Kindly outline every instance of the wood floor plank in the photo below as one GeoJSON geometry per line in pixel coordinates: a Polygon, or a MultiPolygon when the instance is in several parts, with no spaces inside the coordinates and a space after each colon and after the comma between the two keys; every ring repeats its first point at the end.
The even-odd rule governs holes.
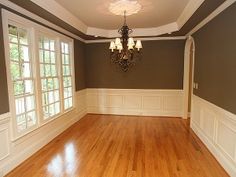
{"type": "Polygon", "coordinates": [[[68,177],[191,177],[227,177],[227,174],[203,144],[190,129],[188,121],[178,118],[139,117],[135,116],[88,115],[87,115],[85,117],[68,129],[6,176],[9,177],[68,177]]]}

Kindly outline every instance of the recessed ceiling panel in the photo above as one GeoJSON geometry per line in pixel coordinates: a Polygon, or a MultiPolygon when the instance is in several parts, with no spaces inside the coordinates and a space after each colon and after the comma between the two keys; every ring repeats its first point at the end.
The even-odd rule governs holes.
{"type": "MultiPolygon", "coordinates": [[[[168,24],[176,21],[179,17],[190,0],[137,0],[140,5],[141,3],[141,9],[138,13],[128,16],[127,22],[131,28],[145,28],[156,27],[168,24]]],[[[110,2],[111,3],[115,1],[113,0],[55,0],[60,4],[79,19],[84,22],[88,26],[97,28],[108,29],[117,29],[122,25],[123,21],[123,17],[121,16],[115,15],[109,11],[110,2]]],[[[127,0],[130,1],[134,0],[127,0]]]]}

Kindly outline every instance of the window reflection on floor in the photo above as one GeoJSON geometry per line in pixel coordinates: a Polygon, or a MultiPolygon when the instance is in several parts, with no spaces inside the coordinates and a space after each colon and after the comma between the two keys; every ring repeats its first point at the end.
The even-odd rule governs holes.
{"type": "Polygon", "coordinates": [[[63,172],[66,172],[67,175],[73,175],[75,172],[77,167],[77,162],[75,158],[76,154],[76,151],[73,143],[69,143],[65,145],[65,147],[64,154],[57,154],[51,161],[48,165],[47,170],[55,177],[59,177],[63,176],[63,172]]]}

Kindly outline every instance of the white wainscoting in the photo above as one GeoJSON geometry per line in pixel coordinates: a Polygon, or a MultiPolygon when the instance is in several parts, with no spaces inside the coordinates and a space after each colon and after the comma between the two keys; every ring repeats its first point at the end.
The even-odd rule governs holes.
{"type": "Polygon", "coordinates": [[[37,151],[44,146],[58,135],[64,131],[69,127],[76,122],[86,114],[86,90],[81,90],[83,91],[76,92],[75,99],[75,109],[54,120],[21,138],[14,141],[10,141],[10,136],[11,121],[10,123],[11,117],[7,117],[6,115],[10,116],[10,114],[4,114],[0,120],[0,177],[8,173],[9,172],[37,151]]]}
{"type": "Polygon", "coordinates": [[[165,116],[178,117],[182,117],[183,113],[183,90],[153,90],[131,89],[87,89],[87,113],[105,114],[126,115],[134,115],[157,116],[165,116]]]}
{"type": "Polygon", "coordinates": [[[236,115],[229,112],[199,97],[194,95],[193,97],[192,104],[191,127],[193,130],[204,143],[224,168],[232,177],[236,177],[236,115]]]}

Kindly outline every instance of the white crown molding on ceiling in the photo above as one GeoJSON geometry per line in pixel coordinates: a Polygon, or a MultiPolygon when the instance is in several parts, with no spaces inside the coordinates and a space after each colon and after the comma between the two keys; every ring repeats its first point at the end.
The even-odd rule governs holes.
{"type": "MultiPolygon", "coordinates": [[[[163,40],[161,41],[168,40],[184,40],[188,37],[184,36],[178,36],[174,37],[151,37],[147,38],[149,37],[139,38],[134,38],[135,42],[136,40],[147,41],[154,41],[163,40]]],[[[114,39],[99,39],[97,40],[87,40],[84,42],[88,44],[93,43],[109,43],[114,39]]]]}
{"type": "Polygon", "coordinates": [[[20,13],[25,15],[26,16],[30,17],[30,18],[35,20],[49,27],[58,31],[75,39],[80,40],[80,41],[85,42],[85,40],[74,34],[66,30],[65,29],[58,26],[44,19],[33,13],[32,13],[25,9],[7,0],[0,0],[0,4],[1,4],[20,13]]]}
{"type": "MultiPolygon", "coordinates": [[[[74,15],[54,0],[31,0],[31,1],[54,15],[75,28],[87,35],[97,36],[109,38],[119,37],[119,33],[118,35],[117,30],[110,30],[91,27],[90,27],[85,24],[74,15]]],[[[156,36],[177,31],[181,29],[183,25],[187,22],[194,13],[200,6],[205,0],[190,0],[189,2],[176,22],[172,22],[172,23],[157,27],[151,28],[135,28],[132,30],[135,32],[131,35],[136,36],[156,36]]]]}
{"type": "Polygon", "coordinates": [[[178,18],[176,22],[178,25],[179,30],[183,27],[185,23],[189,20],[194,13],[201,5],[204,1],[205,0],[190,0],[190,1],[184,9],[182,13],[179,18],[178,18]]]}
{"type": "Polygon", "coordinates": [[[190,31],[186,36],[190,36],[196,32],[208,23],[222,12],[229,7],[234,3],[236,2],[236,0],[227,0],[223,3],[215,10],[207,17],[201,22],[190,31]]]}

